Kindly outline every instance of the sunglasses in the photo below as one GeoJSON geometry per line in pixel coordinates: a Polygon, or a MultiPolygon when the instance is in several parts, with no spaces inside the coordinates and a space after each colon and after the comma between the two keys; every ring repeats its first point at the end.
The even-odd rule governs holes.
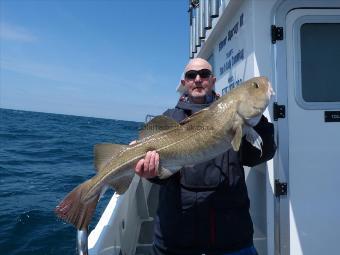
{"type": "Polygon", "coordinates": [[[194,80],[198,74],[201,78],[205,79],[203,78],[209,78],[212,74],[212,72],[208,69],[202,69],[200,70],[190,70],[185,73],[185,79],[190,80],[194,80]]]}

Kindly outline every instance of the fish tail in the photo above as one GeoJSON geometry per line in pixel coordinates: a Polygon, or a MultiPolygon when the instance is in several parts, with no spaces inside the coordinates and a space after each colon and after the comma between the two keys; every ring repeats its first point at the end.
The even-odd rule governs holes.
{"type": "Polygon", "coordinates": [[[99,199],[100,193],[96,194],[89,199],[84,199],[85,196],[91,188],[90,184],[91,180],[89,180],[79,185],[66,196],[55,209],[57,216],[66,221],[74,225],[78,229],[82,229],[87,228],[92,217],[97,204],[99,199]]]}

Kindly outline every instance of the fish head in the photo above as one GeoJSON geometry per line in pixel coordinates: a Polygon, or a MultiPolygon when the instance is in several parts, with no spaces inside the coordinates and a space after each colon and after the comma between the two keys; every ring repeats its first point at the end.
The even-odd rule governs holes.
{"type": "Polygon", "coordinates": [[[264,112],[269,103],[271,96],[275,94],[272,87],[270,81],[265,77],[255,77],[243,83],[243,84],[235,89],[238,90],[239,100],[237,110],[238,113],[248,124],[253,125],[250,123],[254,122],[256,124],[261,117],[263,112],[264,112]]]}

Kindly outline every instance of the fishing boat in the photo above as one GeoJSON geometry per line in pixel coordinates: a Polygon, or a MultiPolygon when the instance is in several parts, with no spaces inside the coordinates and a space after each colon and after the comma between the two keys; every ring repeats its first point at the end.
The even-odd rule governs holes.
{"type": "MultiPolygon", "coordinates": [[[[225,94],[243,81],[256,76],[267,76],[272,82],[276,94],[265,113],[266,117],[275,124],[275,138],[278,146],[276,156],[266,163],[252,168],[245,168],[246,178],[251,204],[251,213],[255,229],[254,242],[259,254],[291,255],[308,254],[339,254],[340,221],[339,217],[340,205],[337,191],[340,181],[339,157],[340,153],[340,88],[338,75],[340,68],[340,0],[195,0],[188,3],[190,30],[189,58],[199,57],[207,59],[213,67],[216,78],[216,91],[225,94]]],[[[149,254],[153,239],[153,227],[158,198],[158,186],[135,176],[128,191],[121,196],[114,194],[95,228],[90,234],[87,242],[87,232],[78,231],[78,244],[79,254],[104,255],[113,255],[149,254]]]]}

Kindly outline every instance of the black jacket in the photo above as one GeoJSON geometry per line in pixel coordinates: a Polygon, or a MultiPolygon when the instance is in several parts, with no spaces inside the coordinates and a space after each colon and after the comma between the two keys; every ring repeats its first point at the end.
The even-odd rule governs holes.
{"type": "MultiPolygon", "coordinates": [[[[273,158],[276,148],[273,135],[274,131],[273,126],[263,115],[258,125],[254,127],[263,140],[263,152],[261,157],[260,151],[252,146],[244,139],[241,144],[240,151],[236,152],[231,149],[223,154],[209,161],[190,167],[185,167],[170,178],[163,180],[156,178],[149,180],[160,185],[158,212],[155,221],[155,245],[168,254],[220,254],[248,247],[253,244],[253,226],[249,211],[249,201],[245,179],[243,165],[253,166],[273,158]]],[[[176,108],[168,110],[163,114],[179,122],[193,113],[210,105],[209,104],[199,105],[183,101],[179,101],[176,108]]]]}

